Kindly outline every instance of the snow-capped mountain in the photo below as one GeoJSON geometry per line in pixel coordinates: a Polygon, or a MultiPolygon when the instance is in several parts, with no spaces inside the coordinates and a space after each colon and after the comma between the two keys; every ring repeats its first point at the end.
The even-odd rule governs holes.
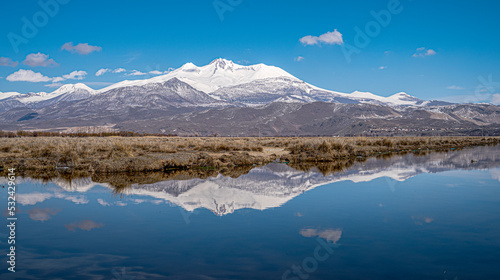
{"type": "Polygon", "coordinates": [[[41,108],[55,104],[62,101],[73,101],[86,99],[96,94],[98,92],[82,83],[78,83],[76,84],[67,84],[50,93],[43,92],[22,94],[16,92],[0,93],[0,112],[8,111],[10,109],[18,107],[25,107],[33,109],[41,108]]]}
{"type": "Polygon", "coordinates": [[[98,93],[94,90],[86,85],[82,83],[78,83],[76,84],[67,84],[62,86],[48,95],[49,99],[58,98],[58,101],[70,101],[86,99],[98,93]]]}
{"type": "Polygon", "coordinates": [[[402,126],[405,136],[408,131],[421,136],[423,131],[440,135],[441,131],[447,134],[477,134],[476,129],[491,125],[493,136],[500,132],[500,107],[487,104],[452,104],[440,101],[425,101],[402,92],[386,97],[379,96],[369,92],[358,91],[346,93],[322,89],[299,79],[280,68],[261,64],[245,66],[223,59],[217,59],[202,67],[189,63],[169,73],[148,79],[120,82],[99,90],[94,90],[83,84],[65,85],[51,93],[0,93],[0,129],[14,130],[25,129],[66,129],[70,127],[93,126],[113,126],[117,129],[156,133],[165,133],[209,135],[260,135],[261,130],[266,135],[348,135],[368,132],[380,135],[393,135],[402,126]],[[456,131],[448,132],[449,127],[456,131]]]}
{"type": "Polygon", "coordinates": [[[146,80],[124,81],[99,90],[102,93],[117,88],[135,86],[141,86],[152,83],[162,83],[174,78],[176,78],[190,85],[194,88],[205,93],[209,94],[221,88],[244,84],[257,80],[267,79],[281,77],[287,77],[291,79],[297,79],[282,69],[277,67],[260,64],[249,66],[244,66],[236,64],[231,61],[223,59],[217,59],[205,66],[199,67],[191,63],[186,63],[181,67],[165,75],[159,76],[146,80]]]}
{"type": "Polygon", "coordinates": [[[123,87],[117,87],[102,91],[92,98],[79,101],[77,106],[89,108],[89,110],[106,110],[110,111],[125,110],[128,108],[144,108],[152,110],[167,108],[198,107],[213,107],[226,105],[225,103],[211,97],[207,94],[194,88],[188,84],[176,78],[173,78],[166,81],[150,82],[140,85],[130,85],[123,87]]]}
{"type": "Polygon", "coordinates": [[[245,66],[237,64],[232,61],[219,58],[213,61],[208,65],[199,67],[191,63],[187,63],[178,69],[164,75],[144,80],[124,81],[99,90],[99,93],[104,93],[121,88],[135,88],[138,92],[143,87],[152,84],[163,83],[172,79],[177,79],[188,84],[198,91],[206,93],[212,98],[239,106],[256,106],[276,102],[292,102],[307,103],[316,101],[342,103],[365,103],[398,106],[423,105],[424,101],[404,93],[398,93],[389,97],[382,97],[366,92],[360,92],[356,91],[351,94],[325,90],[309,84],[297,78],[280,68],[263,64],[245,66]]]}
{"type": "Polygon", "coordinates": [[[128,93],[123,106],[138,107],[137,101],[146,95],[155,93],[162,97],[162,86],[168,82],[181,84],[185,86],[168,89],[173,94],[163,95],[166,103],[171,98],[171,106],[177,107],[206,106],[210,107],[231,105],[236,106],[255,106],[268,104],[274,102],[299,103],[308,103],[317,101],[339,103],[364,103],[393,106],[411,106],[426,105],[426,102],[405,93],[398,93],[388,97],[382,97],[366,92],[344,93],[322,89],[307,83],[297,78],[280,68],[263,64],[245,66],[237,64],[232,61],[219,58],[207,65],[199,67],[191,63],[186,63],[181,67],[164,75],[142,80],[122,81],[99,90],[94,90],[82,83],[65,85],[50,93],[43,92],[22,94],[14,92],[0,93],[0,112],[19,107],[38,109],[63,101],[76,101],[107,94],[110,98],[109,104],[114,102],[113,97],[117,92],[128,93]],[[187,90],[186,84],[191,88],[187,90]],[[127,97],[130,101],[126,102],[127,97]]]}
{"type": "Polygon", "coordinates": [[[3,100],[8,98],[13,97],[20,95],[22,95],[20,93],[16,92],[0,92],[0,100],[3,100]]]}

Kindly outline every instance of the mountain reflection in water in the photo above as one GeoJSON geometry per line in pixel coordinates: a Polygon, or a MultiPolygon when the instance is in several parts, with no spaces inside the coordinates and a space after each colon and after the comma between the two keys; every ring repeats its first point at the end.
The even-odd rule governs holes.
{"type": "MultiPolygon", "coordinates": [[[[78,194],[83,194],[97,186],[104,186],[114,193],[123,197],[134,196],[148,197],[156,201],[168,202],[179,206],[188,211],[193,211],[199,208],[205,208],[217,215],[227,215],[239,209],[248,208],[262,210],[281,206],[296,197],[319,186],[340,181],[367,182],[383,177],[387,178],[388,186],[392,187],[396,181],[401,182],[423,173],[433,173],[456,170],[491,169],[500,166],[500,154],[497,147],[487,146],[448,152],[398,155],[372,158],[362,161],[348,160],[325,164],[303,164],[289,166],[285,164],[274,163],[258,168],[244,167],[220,171],[184,170],[168,173],[102,174],[81,178],[73,178],[69,175],[51,178],[38,175],[23,180],[56,184],[66,192],[78,194]]],[[[36,194],[19,195],[20,203],[32,200],[42,201],[48,197],[58,197],[78,201],[78,196],[64,195],[58,190],[54,190],[52,195],[44,191],[37,199],[36,194]]]]}

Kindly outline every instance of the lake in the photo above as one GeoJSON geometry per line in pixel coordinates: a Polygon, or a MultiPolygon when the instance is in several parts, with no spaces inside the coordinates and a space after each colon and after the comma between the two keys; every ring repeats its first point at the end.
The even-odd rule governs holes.
{"type": "MultiPolygon", "coordinates": [[[[0,232],[0,246],[3,250],[0,279],[300,279],[500,279],[500,146],[416,155],[410,154],[376,158],[339,165],[295,166],[279,163],[227,173],[182,171],[169,176],[155,174],[98,176],[90,178],[43,178],[17,177],[16,265],[14,274],[7,270],[8,231],[6,218],[0,232]]],[[[2,208],[7,209],[8,192],[5,187],[0,194],[2,208]]],[[[7,179],[1,178],[0,185],[6,185],[7,179]]]]}

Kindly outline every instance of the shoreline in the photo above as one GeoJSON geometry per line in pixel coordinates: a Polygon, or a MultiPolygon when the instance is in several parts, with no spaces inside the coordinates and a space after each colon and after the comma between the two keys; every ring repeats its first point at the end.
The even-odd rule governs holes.
{"type": "Polygon", "coordinates": [[[70,173],[74,172],[89,175],[106,173],[167,172],[179,170],[230,170],[235,168],[260,166],[273,162],[282,162],[297,166],[309,166],[322,163],[334,163],[340,161],[360,161],[373,157],[405,153],[423,153],[448,150],[455,150],[470,147],[500,144],[500,137],[328,137],[268,137],[256,138],[246,137],[232,138],[202,137],[198,138],[162,137],[85,137],[79,138],[57,137],[24,137],[20,138],[2,138],[0,145],[0,173],[10,168],[16,168],[19,172],[50,173],[70,173]]]}

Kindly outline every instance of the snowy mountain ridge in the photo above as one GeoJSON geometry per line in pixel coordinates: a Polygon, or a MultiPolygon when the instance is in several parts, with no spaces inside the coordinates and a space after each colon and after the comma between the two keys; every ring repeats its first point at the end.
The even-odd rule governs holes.
{"type": "Polygon", "coordinates": [[[199,67],[192,63],[186,63],[181,67],[165,75],[159,76],[149,79],[144,80],[124,81],[99,90],[99,92],[103,93],[115,88],[133,86],[142,86],[151,83],[160,83],[165,82],[173,78],[177,78],[180,80],[189,84],[196,89],[209,94],[220,88],[238,85],[248,83],[256,80],[281,77],[287,77],[293,79],[297,79],[285,71],[280,68],[263,64],[259,64],[250,66],[244,66],[236,64],[231,61],[219,58],[214,60],[209,64],[205,66],[199,67]]]}
{"type": "Polygon", "coordinates": [[[485,133],[493,135],[500,133],[500,107],[488,104],[453,104],[437,100],[425,101],[403,92],[384,97],[368,92],[357,91],[346,93],[321,89],[297,78],[280,68],[261,64],[243,66],[224,59],[217,59],[201,68],[189,62],[178,69],[156,77],[131,81],[123,81],[96,91],[84,84],[66,85],[50,93],[0,93],[0,130],[64,129],[83,126],[112,126],[117,129],[156,133],[171,133],[179,135],[261,135],[347,135],[368,133],[372,135],[450,135],[474,135],[485,133]]]}
{"type": "Polygon", "coordinates": [[[141,95],[150,88],[152,84],[162,84],[175,79],[185,83],[200,92],[207,94],[213,99],[234,104],[238,106],[257,106],[274,102],[288,102],[308,103],[317,101],[340,103],[364,103],[393,106],[417,106],[426,105],[428,102],[401,92],[388,97],[383,97],[367,92],[356,91],[352,93],[344,93],[322,89],[307,83],[295,77],[279,67],[260,64],[245,66],[237,64],[232,61],[220,58],[213,60],[210,64],[199,67],[192,63],[186,63],[181,67],[164,75],[142,80],[127,80],[119,82],[99,90],[95,90],[82,83],[74,84],[67,84],[50,93],[45,92],[22,94],[14,92],[0,93],[0,102],[9,101],[14,103],[13,107],[19,102],[33,108],[39,108],[36,103],[43,102],[44,106],[53,104],[60,101],[71,101],[80,100],[94,96],[105,94],[118,89],[133,89],[137,95],[141,95]],[[63,94],[65,98],[60,98],[63,94]]]}
{"type": "Polygon", "coordinates": [[[338,102],[342,100],[357,103],[367,103],[397,106],[422,105],[424,101],[401,92],[388,97],[383,97],[367,92],[344,93],[322,89],[307,83],[297,78],[280,68],[263,64],[244,66],[225,59],[219,58],[207,65],[199,67],[192,63],[186,63],[181,67],[165,75],[143,80],[123,81],[102,89],[97,92],[104,93],[114,89],[134,86],[138,87],[153,83],[162,83],[175,78],[188,84],[197,90],[206,93],[214,99],[229,102],[235,102],[239,105],[256,106],[276,101],[308,103],[316,101],[331,102],[338,102]]]}

